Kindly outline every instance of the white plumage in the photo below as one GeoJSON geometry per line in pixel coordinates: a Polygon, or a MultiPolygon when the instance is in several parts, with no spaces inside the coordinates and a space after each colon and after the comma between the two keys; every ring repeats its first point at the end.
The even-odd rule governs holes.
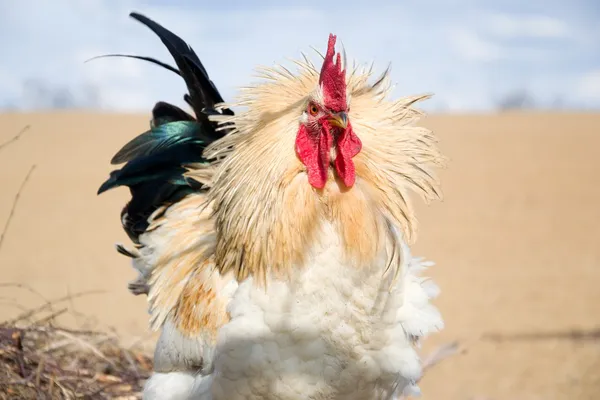
{"type": "Polygon", "coordinates": [[[425,269],[434,264],[411,256],[409,248],[404,242],[400,246],[402,263],[396,282],[391,271],[384,273],[392,244],[382,251],[376,264],[356,269],[339,262],[343,248],[330,226],[324,224],[320,238],[310,250],[310,260],[303,268],[296,270],[289,281],[268,280],[266,291],[249,278],[239,284],[232,278],[226,291],[231,298],[227,307],[231,320],[220,328],[214,348],[203,341],[186,338],[169,321],[164,324],[156,352],[157,364],[162,369],[174,369],[169,373],[157,373],[146,384],[144,399],[248,400],[253,399],[395,399],[399,394],[418,392],[415,383],[421,375],[420,359],[415,350],[415,342],[427,335],[442,328],[443,324],[440,314],[429,301],[438,295],[438,286],[421,275],[425,269]],[[201,370],[195,371],[190,366],[199,358],[206,362],[201,370]]]}

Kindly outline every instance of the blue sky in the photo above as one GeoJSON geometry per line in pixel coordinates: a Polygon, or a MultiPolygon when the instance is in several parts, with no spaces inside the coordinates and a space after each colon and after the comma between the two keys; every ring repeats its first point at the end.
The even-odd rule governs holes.
{"type": "Polygon", "coordinates": [[[0,0],[0,107],[25,110],[75,106],[129,112],[148,111],[158,99],[182,104],[184,85],[176,75],[141,61],[111,58],[84,63],[86,59],[106,53],[121,52],[152,56],[171,62],[169,54],[152,32],[127,16],[131,10],[141,12],[172,30],[193,46],[226,99],[232,99],[239,87],[253,81],[254,67],[278,62],[290,65],[289,58],[299,58],[302,51],[317,59],[310,46],[324,50],[329,32],[335,33],[345,46],[349,59],[362,63],[375,62],[375,71],[383,71],[390,62],[397,96],[421,93],[435,93],[423,108],[453,112],[484,111],[496,108],[501,100],[514,93],[528,93],[538,107],[600,109],[600,2],[593,0],[556,1],[476,0],[346,1],[268,1],[116,0],[0,0]]]}

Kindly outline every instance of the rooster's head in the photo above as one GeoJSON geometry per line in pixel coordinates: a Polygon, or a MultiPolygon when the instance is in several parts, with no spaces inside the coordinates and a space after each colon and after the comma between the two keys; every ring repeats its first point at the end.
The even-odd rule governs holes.
{"type": "Polygon", "coordinates": [[[346,187],[354,186],[355,178],[355,169],[352,158],[359,153],[363,144],[353,131],[351,123],[348,118],[349,104],[347,98],[347,89],[345,71],[342,67],[340,53],[334,60],[336,36],[330,34],[327,51],[321,70],[317,89],[310,95],[305,109],[302,113],[296,141],[296,149],[298,156],[306,168],[309,182],[313,187],[320,189],[324,187],[326,183],[330,164],[334,166],[338,176],[346,187]]]}

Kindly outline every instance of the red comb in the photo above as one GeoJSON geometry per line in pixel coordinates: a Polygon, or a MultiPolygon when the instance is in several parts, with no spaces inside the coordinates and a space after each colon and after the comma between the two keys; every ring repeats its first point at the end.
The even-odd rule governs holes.
{"type": "Polygon", "coordinates": [[[325,100],[325,105],[336,112],[342,111],[347,108],[346,99],[346,91],[345,70],[341,70],[341,58],[338,52],[335,64],[334,62],[336,35],[330,34],[328,42],[328,47],[321,70],[319,82],[323,88],[325,100]]]}

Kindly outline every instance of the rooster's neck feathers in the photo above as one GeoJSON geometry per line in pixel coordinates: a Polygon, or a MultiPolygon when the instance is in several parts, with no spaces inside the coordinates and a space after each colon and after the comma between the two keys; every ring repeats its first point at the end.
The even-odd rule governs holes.
{"type": "Polygon", "coordinates": [[[413,125],[422,114],[411,106],[415,103],[430,96],[417,96],[391,100],[387,98],[391,91],[388,70],[373,84],[368,83],[372,71],[354,69],[347,77],[347,88],[352,102],[349,119],[363,143],[363,150],[355,158],[357,181],[355,187],[348,191],[343,190],[332,173],[326,187],[317,192],[308,184],[303,165],[294,153],[294,142],[301,114],[310,96],[319,86],[319,71],[308,61],[295,61],[300,70],[297,75],[282,67],[260,69],[263,83],[245,88],[236,105],[247,108],[245,112],[232,116],[215,116],[221,124],[234,123],[236,130],[205,149],[205,157],[217,160],[209,165],[192,165],[186,175],[210,186],[208,197],[213,206],[217,241],[214,260],[222,272],[233,272],[240,280],[252,274],[264,279],[266,273],[283,274],[302,265],[306,252],[322,221],[335,221],[340,236],[344,241],[349,259],[361,264],[374,257],[381,244],[381,235],[391,229],[400,230],[405,239],[410,240],[415,232],[415,217],[409,198],[409,191],[414,191],[427,201],[440,197],[439,185],[432,169],[445,161],[437,147],[435,138],[429,130],[413,125]]]}

